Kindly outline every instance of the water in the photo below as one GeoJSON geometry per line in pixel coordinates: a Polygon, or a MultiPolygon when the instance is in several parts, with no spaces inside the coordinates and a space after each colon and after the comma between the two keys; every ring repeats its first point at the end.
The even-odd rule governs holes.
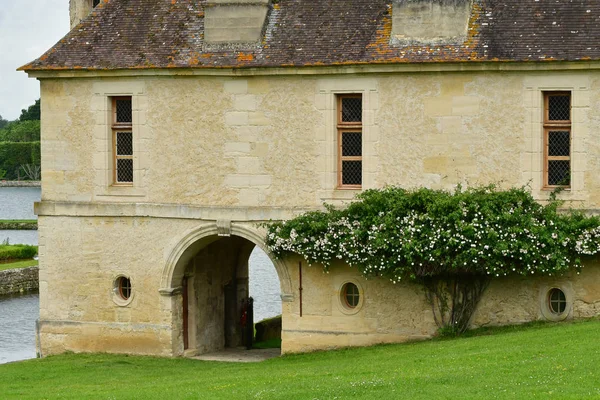
{"type": "Polygon", "coordinates": [[[250,294],[254,299],[254,321],[258,322],[264,319],[276,316],[281,314],[280,283],[274,266],[269,258],[260,248],[256,247],[252,253],[249,260],[249,276],[250,294]]]}
{"type": "Polygon", "coordinates": [[[37,218],[33,212],[33,202],[39,202],[41,198],[41,188],[37,187],[0,187],[0,219],[35,219],[37,218]]]}
{"type": "MultiPolygon", "coordinates": [[[[41,188],[37,187],[0,187],[0,220],[5,219],[38,219],[33,212],[33,203],[41,200],[41,188]]],[[[36,230],[0,230],[0,244],[8,239],[10,244],[21,244],[38,245],[38,236],[36,230]]]]}
{"type": "Polygon", "coordinates": [[[0,230],[0,244],[8,240],[10,244],[17,244],[38,245],[38,234],[37,230],[0,230]]]}
{"type": "Polygon", "coordinates": [[[6,297],[0,298],[0,364],[14,361],[30,359],[36,357],[35,343],[35,322],[39,314],[39,297],[37,293],[13,297],[6,297]]]}

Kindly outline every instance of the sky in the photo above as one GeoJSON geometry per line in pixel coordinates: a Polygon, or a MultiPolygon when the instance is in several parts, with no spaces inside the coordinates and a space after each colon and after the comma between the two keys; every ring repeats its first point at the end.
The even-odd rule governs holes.
{"type": "Polygon", "coordinates": [[[22,110],[33,104],[40,96],[39,83],[36,79],[30,78],[23,72],[16,72],[17,68],[39,57],[63,37],[69,30],[69,0],[0,0],[0,114],[4,119],[13,120],[19,117],[22,110]]]}

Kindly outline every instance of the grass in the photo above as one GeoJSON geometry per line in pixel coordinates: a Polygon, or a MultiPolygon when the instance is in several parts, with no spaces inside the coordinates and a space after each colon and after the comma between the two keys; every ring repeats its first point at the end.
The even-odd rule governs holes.
{"type": "Polygon", "coordinates": [[[34,259],[30,260],[25,260],[7,263],[0,263],[0,271],[11,269],[25,268],[34,266],[38,266],[38,260],[32,260],[34,259]]]}
{"type": "Polygon", "coordinates": [[[0,392],[3,399],[237,399],[545,399],[576,399],[600,396],[600,348],[598,344],[599,320],[574,323],[532,325],[522,328],[501,329],[492,334],[464,338],[439,340],[287,356],[255,364],[243,364],[208,362],[185,359],[171,359],[103,354],[81,355],[70,354],[4,365],[0,365],[0,392]]]}
{"type": "Polygon", "coordinates": [[[22,223],[33,224],[37,224],[37,220],[33,219],[34,220],[16,220],[12,219],[10,220],[0,219],[0,224],[3,223],[22,223]]]}

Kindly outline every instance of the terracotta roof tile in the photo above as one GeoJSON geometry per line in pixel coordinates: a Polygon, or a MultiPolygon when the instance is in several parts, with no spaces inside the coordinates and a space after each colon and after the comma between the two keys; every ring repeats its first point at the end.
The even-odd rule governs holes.
{"type": "Polygon", "coordinates": [[[386,63],[456,62],[495,61],[600,60],[600,0],[474,0],[467,38],[462,44],[430,46],[390,46],[391,20],[391,0],[280,0],[272,10],[262,45],[255,49],[203,51],[204,0],[110,0],[103,3],[58,43],[41,57],[21,68],[25,70],[82,69],[96,70],[150,68],[228,68],[386,63]]]}

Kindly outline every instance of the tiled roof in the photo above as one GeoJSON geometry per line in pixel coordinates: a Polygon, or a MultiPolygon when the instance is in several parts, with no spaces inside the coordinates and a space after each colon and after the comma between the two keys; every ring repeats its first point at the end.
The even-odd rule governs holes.
{"type": "Polygon", "coordinates": [[[406,63],[500,61],[559,61],[600,60],[600,0],[474,0],[467,38],[463,43],[452,45],[390,46],[392,0],[279,0],[270,14],[263,44],[257,48],[244,50],[204,50],[203,41],[205,0],[109,0],[103,2],[87,18],[40,58],[24,66],[23,70],[56,70],[89,69],[94,70],[164,68],[226,68],[406,63]]]}

